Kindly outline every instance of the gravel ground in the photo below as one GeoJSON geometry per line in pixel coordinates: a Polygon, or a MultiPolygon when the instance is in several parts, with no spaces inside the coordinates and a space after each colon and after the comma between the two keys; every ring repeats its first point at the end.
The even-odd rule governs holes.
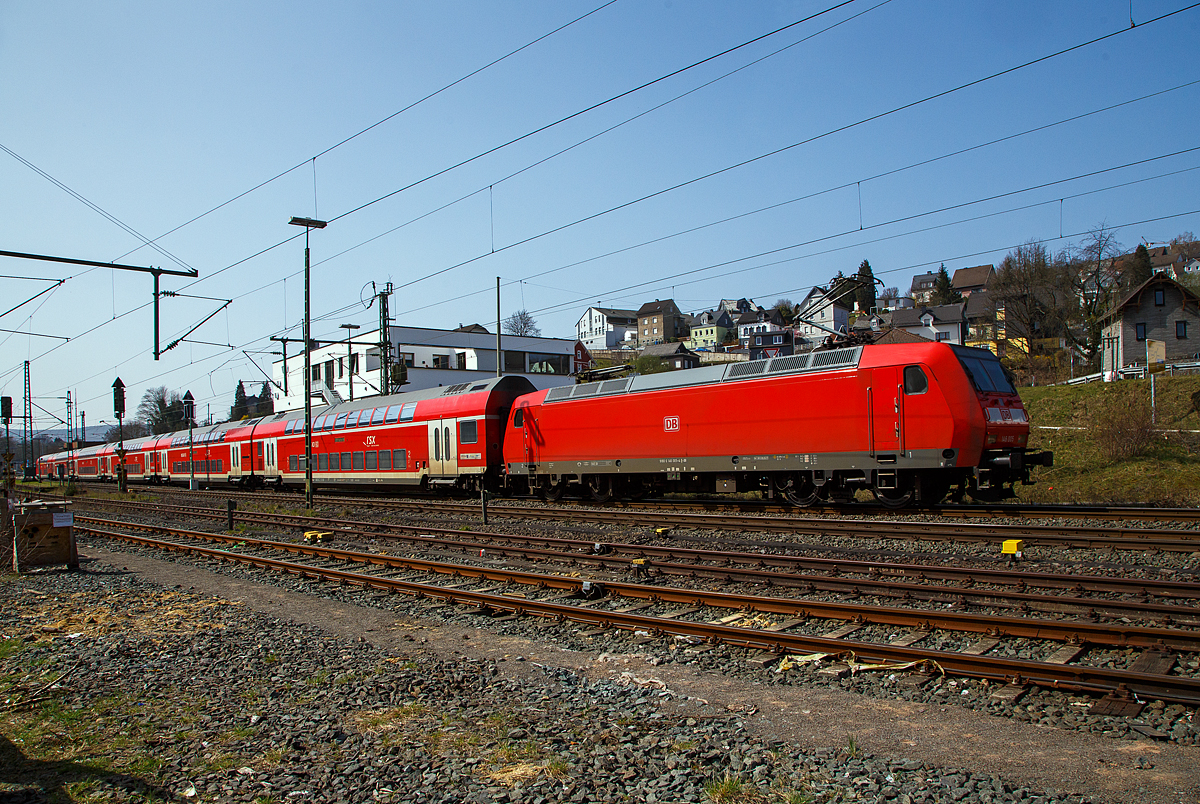
{"type": "MultiPolygon", "coordinates": [[[[1197,801],[1200,749],[1062,731],[930,702],[865,697],[837,684],[804,688],[711,672],[703,662],[666,661],[631,636],[598,638],[592,651],[535,638],[542,629],[513,620],[508,634],[450,608],[419,617],[393,612],[394,599],[294,579],[271,587],[249,573],[216,573],[157,558],[87,546],[84,573],[41,572],[0,583],[4,609],[15,614],[4,624],[0,668],[6,701],[0,801],[57,801],[60,788],[76,800],[277,801],[583,801],[1180,802],[1197,801]]],[[[713,661],[738,663],[738,656],[719,655],[713,661]]]]}

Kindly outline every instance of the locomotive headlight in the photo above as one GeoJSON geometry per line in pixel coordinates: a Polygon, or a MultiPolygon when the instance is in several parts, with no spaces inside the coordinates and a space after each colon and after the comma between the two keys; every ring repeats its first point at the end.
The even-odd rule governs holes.
{"type": "Polygon", "coordinates": [[[954,449],[947,448],[942,451],[943,458],[949,460],[954,458],[956,453],[954,449]]]}

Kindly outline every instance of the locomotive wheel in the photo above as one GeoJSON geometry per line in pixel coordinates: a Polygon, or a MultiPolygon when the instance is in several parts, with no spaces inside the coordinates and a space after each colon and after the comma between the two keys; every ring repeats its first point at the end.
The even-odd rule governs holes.
{"type": "Polygon", "coordinates": [[[561,500],[565,493],[566,489],[566,482],[561,480],[556,484],[551,485],[548,481],[544,482],[540,489],[541,496],[545,501],[554,502],[561,500]]]}
{"type": "Polygon", "coordinates": [[[914,495],[913,479],[902,476],[898,480],[898,488],[888,489],[882,489],[876,486],[872,490],[877,501],[886,508],[893,509],[903,508],[912,502],[914,495]]]}
{"type": "Polygon", "coordinates": [[[614,484],[611,475],[595,475],[587,478],[586,484],[591,497],[594,501],[603,503],[612,500],[614,496],[614,484]]]}

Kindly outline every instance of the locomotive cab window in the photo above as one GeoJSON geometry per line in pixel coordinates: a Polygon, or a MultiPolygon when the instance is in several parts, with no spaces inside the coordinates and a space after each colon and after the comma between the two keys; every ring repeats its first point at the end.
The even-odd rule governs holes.
{"type": "Polygon", "coordinates": [[[1016,394],[1011,380],[998,360],[993,357],[977,357],[959,353],[960,362],[977,391],[982,392],[1016,394]]]}
{"type": "Polygon", "coordinates": [[[523,409],[517,409],[513,417],[513,428],[519,428],[523,426],[523,409]]]}
{"type": "Polygon", "coordinates": [[[904,383],[904,393],[908,395],[924,394],[928,389],[928,380],[922,368],[914,365],[905,367],[903,375],[904,383]]]}

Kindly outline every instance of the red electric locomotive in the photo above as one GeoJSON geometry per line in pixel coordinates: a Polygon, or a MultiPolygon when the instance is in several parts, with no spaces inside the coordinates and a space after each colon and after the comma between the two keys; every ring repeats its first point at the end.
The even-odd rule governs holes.
{"type": "Polygon", "coordinates": [[[1011,496],[1014,482],[1028,482],[1028,466],[1051,464],[1051,454],[1026,452],[1029,426],[1021,401],[994,355],[985,350],[931,343],[849,347],[756,361],[603,381],[536,392],[517,399],[504,438],[505,472],[511,486],[524,486],[554,500],[573,489],[599,500],[654,491],[721,492],[763,491],[802,506],[821,500],[851,500],[857,489],[869,489],[884,504],[896,508],[914,502],[937,503],[953,488],[983,500],[1011,496]]]}

